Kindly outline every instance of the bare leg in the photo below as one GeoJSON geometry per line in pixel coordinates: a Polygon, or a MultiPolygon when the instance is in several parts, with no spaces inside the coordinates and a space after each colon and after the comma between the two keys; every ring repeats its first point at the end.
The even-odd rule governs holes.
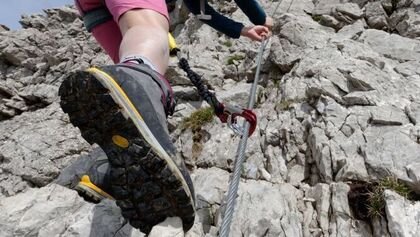
{"type": "Polygon", "coordinates": [[[119,54],[120,58],[136,55],[144,57],[150,60],[160,74],[164,74],[168,65],[169,55],[168,36],[169,24],[167,19],[161,14],[155,11],[147,9],[134,9],[129,11],[128,11],[121,16],[118,23],[123,37],[120,47],[119,54]]]}

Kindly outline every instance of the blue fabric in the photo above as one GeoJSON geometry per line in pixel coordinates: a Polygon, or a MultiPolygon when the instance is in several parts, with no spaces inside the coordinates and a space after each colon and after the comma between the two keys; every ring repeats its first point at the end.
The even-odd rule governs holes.
{"type": "MultiPolygon", "coordinates": [[[[232,38],[239,38],[242,30],[244,26],[243,24],[235,21],[222,15],[216,11],[206,1],[205,8],[205,14],[211,15],[212,19],[210,20],[200,20],[203,22],[232,38]]],[[[263,25],[266,19],[266,15],[264,11],[261,7],[256,0],[235,0],[240,9],[244,12],[252,23],[256,25],[263,25]]],[[[184,0],[184,2],[191,12],[196,15],[200,13],[200,0],[184,0]]]]}

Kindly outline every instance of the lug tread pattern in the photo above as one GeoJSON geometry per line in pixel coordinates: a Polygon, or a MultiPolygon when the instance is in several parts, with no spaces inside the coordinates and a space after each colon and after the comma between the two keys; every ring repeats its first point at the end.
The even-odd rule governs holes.
{"type": "Polygon", "coordinates": [[[84,139],[91,144],[97,143],[106,153],[110,162],[111,192],[122,212],[123,217],[127,219],[131,225],[148,234],[153,226],[163,221],[169,216],[179,216],[183,221],[184,229],[188,230],[193,226],[195,214],[193,204],[177,177],[172,173],[165,160],[157,155],[150,146],[143,138],[131,120],[124,117],[119,106],[112,98],[109,92],[94,76],[87,72],[79,71],[69,75],[60,88],[59,93],[61,97],[61,106],[64,112],[69,114],[70,122],[79,128],[84,139]],[[129,141],[129,146],[123,149],[112,142],[112,135],[121,135],[129,141]]]}

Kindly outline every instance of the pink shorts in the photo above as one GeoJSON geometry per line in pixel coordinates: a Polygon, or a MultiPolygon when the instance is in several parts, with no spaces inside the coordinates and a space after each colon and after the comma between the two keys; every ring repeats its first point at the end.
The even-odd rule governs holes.
{"type": "MultiPolygon", "coordinates": [[[[112,15],[113,17],[113,21],[109,21],[97,26],[92,29],[92,34],[116,64],[119,62],[119,48],[122,38],[122,36],[118,26],[118,19],[126,12],[133,9],[148,9],[153,10],[165,16],[169,20],[169,14],[164,0],[105,0],[106,6],[112,15]]],[[[103,6],[103,0],[75,0],[76,5],[82,15],[86,12],[103,6]]]]}

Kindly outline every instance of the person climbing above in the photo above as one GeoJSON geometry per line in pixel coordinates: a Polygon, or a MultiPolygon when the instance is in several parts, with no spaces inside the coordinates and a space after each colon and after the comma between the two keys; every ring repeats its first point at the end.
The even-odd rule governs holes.
{"type": "Polygon", "coordinates": [[[183,0],[188,9],[194,14],[199,16],[199,18],[201,13],[208,15],[210,19],[200,19],[203,22],[217,30],[232,38],[238,38],[241,36],[249,37],[251,40],[262,41],[263,37],[267,37],[270,35],[270,31],[273,25],[273,19],[267,16],[262,8],[256,0],[235,0],[236,3],[254,25],[255,26],[245,26],[241,23],[235,21],[222,15],[216,11],[207,2],[207,0],[183,0]],[[202,13],[203,7],[204,11],[202,13]],[[204,1],[206,2],[199,2],[204,1]]]}
{"type": "Polygon", "coordinates": [[[124,216],[132,226],[147,234],[153,226],[163,221],[170,216],[177,216],[181,218],[186,231],[194,224],[195,210],[195,199],[193,187],[190,177],[183,161],[177,154],[168,132],[166,121],[166,115],[173,113],[174,103],[172,90],[167,80],[162,76],[166,70],[169,58],[168,34],[169,24],[168,13],[164,0],[75,0],[76,5],[84,19],[85,25],[116,64],[107,66],[99,66],[68,74],[59,89],[60,104],[64,112],[69,115],[70,122],[81,130],[82,137],[91,144],[97,143],[106,154],[108,159],[99,161],[92,165],[89,171],[81,177],[74,188],[80,193],[98,201],[104,198],[115,199],[124,216]]]}

